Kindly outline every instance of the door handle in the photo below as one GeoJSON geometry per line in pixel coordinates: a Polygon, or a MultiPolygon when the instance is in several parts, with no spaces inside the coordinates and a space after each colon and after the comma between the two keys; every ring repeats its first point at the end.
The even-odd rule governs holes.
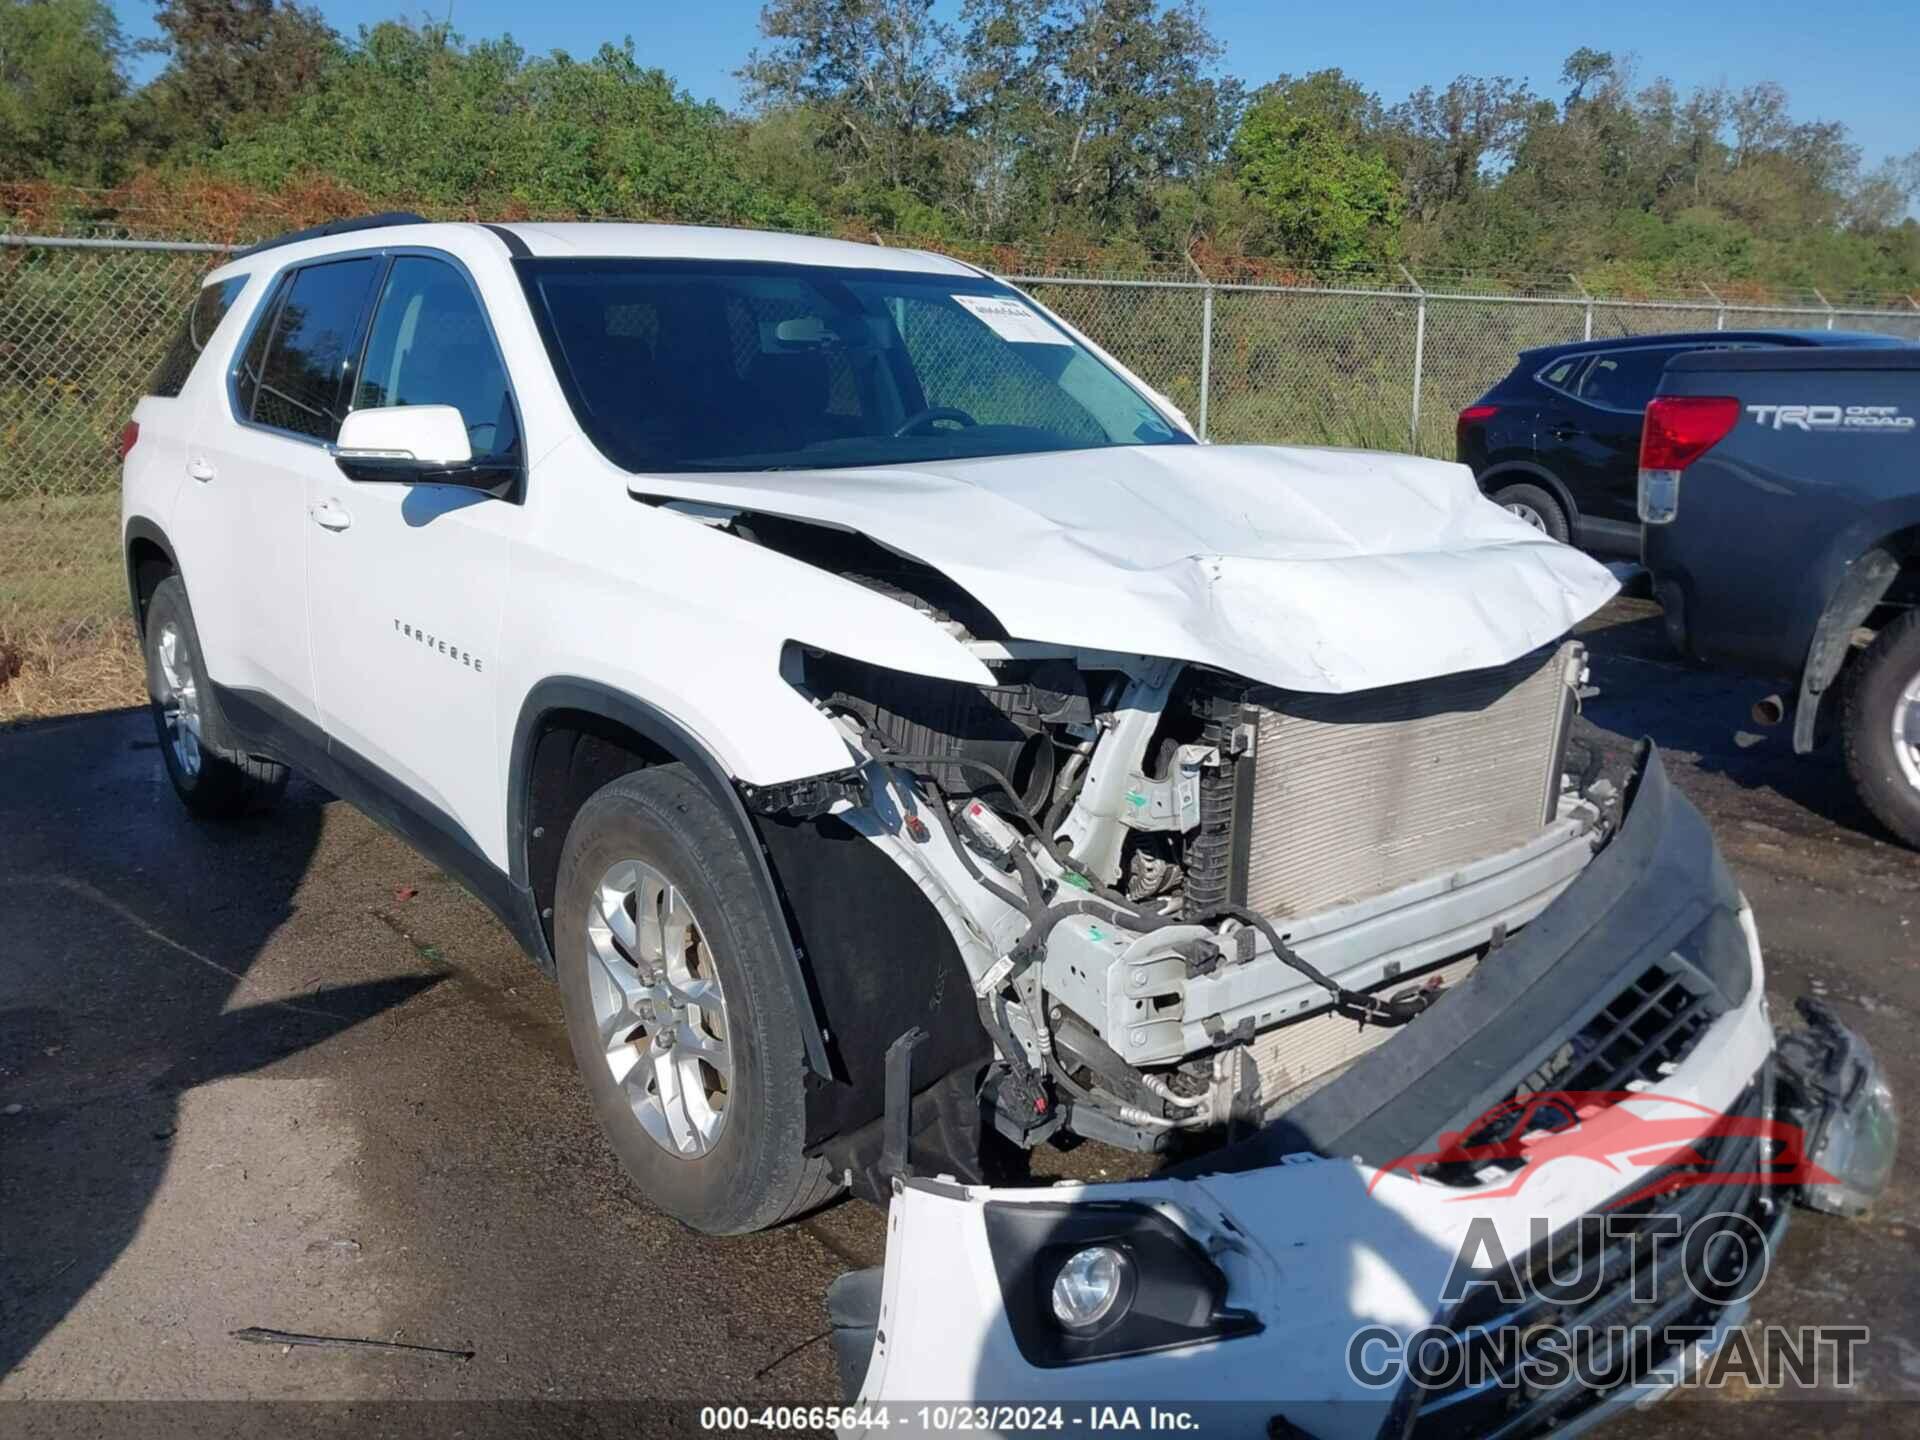
{"type": "Polygon", "coordinates": [[[336,501],[329,499],[314,507],[310,512],[314,520],[323,528],[336,532],[346,530],[352,523],[350,513],[336,501]]]}
{"type": "Polygon", "coordinates": [[[188,464],[188,472],[191,478],[202,483],[210,482],[215,478],[216,472],[214,467],[206,460],[202,458],[195,458],[188,464]]]}

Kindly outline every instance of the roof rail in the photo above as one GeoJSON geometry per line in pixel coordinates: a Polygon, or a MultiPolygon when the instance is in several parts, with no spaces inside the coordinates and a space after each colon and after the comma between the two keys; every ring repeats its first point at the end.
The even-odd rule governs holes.
{"type": "Polygon", "coordinates": [[[355,218],[333,220],[308,228],[288,232],[260,241],[238,253],[234,258],[244,258],[268,250],[299,242],[365,230],[404,225],[432,223],[425,217],[411,211],[388,211],[355,218]]]}

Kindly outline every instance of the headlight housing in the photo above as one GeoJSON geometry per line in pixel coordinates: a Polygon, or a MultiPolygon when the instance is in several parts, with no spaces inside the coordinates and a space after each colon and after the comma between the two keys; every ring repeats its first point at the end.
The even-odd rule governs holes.
{"type": "Polygon", "coordinates": [[[1227,1277],[1193,1238],[1160,1211],[1127,1202],[1029,1203],[988,1202],[983,1216],[1010,1327],[1024,1358],[1035,1367],[1050,1368],[1183,1347],[1255,1333],[1263,1327],[1252,1313],[1226,1305],[1227,1277]]]}

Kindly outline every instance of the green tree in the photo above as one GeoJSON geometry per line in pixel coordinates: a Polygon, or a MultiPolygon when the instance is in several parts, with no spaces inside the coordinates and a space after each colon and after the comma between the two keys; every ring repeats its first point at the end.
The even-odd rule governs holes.
{"type": "Polygon", "coordinates": [[[743,128],[716,106],[695,102],[660,70],[639,65],[631,44],[604,46],[591,60],[579,61],[561,52],[532,60],[508,38],[468,45],[447,28],[387,22],[368,31],[326,71],[325,82],[298,100],[287,115],[203,155],[214,171],[273,189],[304,173],[331,176],[371,196],[495,212],[511,208],[548,213],[820,227],[826,219],[804,201],[748,178],[743,128]]]}
{"type": "Polygon", "coordinates": [[[751,101],[765,108],[808,107],[825,120],[823,139],[838,160],[842,177],[856,192],[903,192],[929,202],[942,198],[940,140],[951,121],[950,54],[954,40],[949,29],[933,16],[933,0],[770,0],[761,13],[760,28],[767,45],[753,52],[739,73],[751,101]]]}
{"type": "Polygon", "coordinates": [[[967,194],[993,196],[993,228],[1015,234],[1140,234],[1156,222],[1158,198],[1168,187],[1191,187],[1218,161],[1240,106],[1240,87],[1213,74],[1220,53],[1197,4],[1142,0],[1053,0],[1044,4],[975,0],[963,9],[962,130],[973,158],[967,194]]]}
{"type": "Polygon", "coordinates": [[[128,133],[127,86],[121,64],[126,49],[111,8],[100,0],[0,0],[0,177],[50,179],[89,185],[118,179],[128,133]]]}
{"type": "Polygon", "coordinates": [[[341,42],[317,10],[282,0],[159,0],[155,18],[161,34],[142,48],[166,56],[167,65],[143,95],[152,142],[158,154],[220,145],[264,122],[286,116],[298,99],[319,84],[328,65],[341,55],[341,42]]]}
{"type": "Polygon", "coordinates": [[[1336,69],[1297,78],[1285,77],[1259,93],[1233,139],[1230,153],[1235,177],[1253,205],[1266,217],[1273,247],[1290,258],[1339,266],[1377,263],[1395,254],[1403,207],[1401,187],[1379,141],[1379,102],[1336,69]]]}
{"type": "Polygon", "coordinates": [[[1539,102],[1526,86],[1503,77],[1488,78],[1461,76],[1439,89],[1425,85],[1386,114],[1383,144],[1399,175],[1412,219],[1430,220],[1490,182],[1488,171],[1507,164],[1539,102]]]}

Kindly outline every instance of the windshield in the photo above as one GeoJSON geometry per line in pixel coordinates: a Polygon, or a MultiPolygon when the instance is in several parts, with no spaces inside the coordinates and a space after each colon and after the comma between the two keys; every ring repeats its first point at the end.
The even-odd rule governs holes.
{"type": "Polygon", "coordinates": [[[863,466],[1126,445],[1193,443],[1137,390],[1014,291],[983,277],[769,264],[667,260],[523,260],[519,268],[548,350],[580,424],[605,455],[625,469],[641,472],[726,471],[863,466]]]}

